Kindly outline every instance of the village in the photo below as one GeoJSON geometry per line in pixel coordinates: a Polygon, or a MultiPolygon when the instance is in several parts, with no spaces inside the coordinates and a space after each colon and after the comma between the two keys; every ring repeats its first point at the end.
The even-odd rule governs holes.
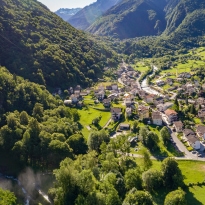
{"type": "MultiPolygon", "coordinates": [[[[193,96],[193,93],[199,96],[205,89],[205,85],[200,85],[200,83],[195,81],[191,81],[191,74],[184,72],[179,74],[176,79],[170,78],[168,74],[167,77],[163,76],[164,80],[160,80],[160,76],[154,74],[155,70],[154,68],[150,76],[155,79],[148,85],[147,76],[143,79],[139,80],[141,76],[141,72],[122,62],[116,72],[115,70],[116,81],[112,82],[98,83],[97,86],[83,90],[79,84],[75,88],[71,87],[68,90],[69,98],[64,101],[64,105],[80,109],[88,109],[89,106],[97,111],[109,113],[106,123],[101,127],[109,130],[111,138],[121,134],[131,133],[132,127],[135,120],[139,121],[143,126],[152,125],[158,128],[165,126],[169,129],[170,135],[170,143],[187,158],[194,159],[205,159],[204,151],[205,147],[205,125],[203,124],[205,117],[205,97],[198,97],[194,99],[188,96],[193,96]],[[173,85],[172,87],[166,90],[161,89],[165,85],[173,85]],[[191,117],[194,121],[186,120],[191,117]],[[178,86],[174,85],[174,82],[177,82],[178,86]],[[184,82],[180,86],[179,82],[184,82]]],[[[102,118],[101,113],[98,117],[96,113],[94,120],[85,127],[89,132],[92,128],[92,124],[98,124],[102,118]]]]}

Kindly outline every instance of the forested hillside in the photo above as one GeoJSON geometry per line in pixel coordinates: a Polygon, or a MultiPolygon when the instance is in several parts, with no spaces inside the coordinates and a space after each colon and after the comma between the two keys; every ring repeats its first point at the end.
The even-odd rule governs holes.
{"type": "Polygon", "coordinates": [[[193,36],[202,35],[204,27],[203,15],[205,8],[205,3],[200,0],[166,0],[124,0],[115,6],[107,11],[103,16],[95,21],[87,30],[92,33],[98,35],[116,37],[122,39],[132,38],[146,36],[157,36],[161,34],[165,36],[175,35],[175,31],[179,35],[181,35],[184,39],[188,33],[189,36],[193,36]],[[199,29],[199,24],[201,26],[199,29]]]}
{"type": "MultiPolygon", "coordinates": [[[[198,22],[199,20],[198,16],[199,17],[201,14],[203,17],[203,14],[202,14],[205,8],[205,2],[201,0],[180,0],[175,1],[169,0],[167,5],[165,9],[166,13],[166,17],[167,23],[166,29],[164,33],[168,35],[170,34],[178,28],[180,29],[181,24],[187,23],[185,24],[192,26],[192,29],[196,29],[199,30],[199,28],[197,28],[198,24],[199,24],[203,22],[198,22]]],[[[201,24],[201,29],[203,29],[203,27],[201,24]]],[[[186,29],[190,31],[192,31],[188,28],[186,29]]]]}
{"type": "Polygon", "coordinates": [[[143,36],[158,35],[162,33],[166,27],[165,14],[163,11],[163,7],[165,4],[164,0],[157,1],[153,0],[152,1],[142,0],[125,0],[119,3],[114,7],[109,10],[99,19],[92,25],[86,30],[90,32],[98,35],[109,36],[113,36],[121,39],[138,37],[143,36]]]}
{"type": "Polygon", "coordinates": [[[9,73],[7,69],[0,67],[0,116],[1,121],[0,138],[0,152],[3,157],[6,152],[6,159],[11,161],[9,162],[2,162],[2,156],[0,159],[0,166],[4,166],[5,168],[10,170],[10,174],[18,169],[12,170],[15,165],[17,164],[19,170],[26,166],[48,167],[52,168],[58,166],[61,160],[68,156],[72,158],[76,154],[83,154],[87,151],[87,146],[82,135],[80,134],[76,135],[79,131],[78,123],[80,116],[76,109],[71,109],[64,106],[62,101],[54,97],[48,92],[44,86],[41,86],[22,79],[21,77],[9,73]],[[76,140],[79,141],[80,148],[76,148],[75,145],[76,140]]]}
{"type": "Polygon", "coordinates": [[[77,29],[84,30],[90,26],[94,21],[110,8],[122,0],[97,0],[97,1],[84,8],[69,19],[68,22],[77,29]]]}
{"type": "Polygon", "coordinates": [[[108,59],[117,57],[107,48],[100,42],[96,42],[89,36],[75,29],[55,14],[49,11],[45,6],[38,2],[33,0],[29,1],[23,0],[0,0],[0,32],[0,59],[1,65],[6,66],[10,71],[40,84],[52,87],[58,87],[66,88],[71,85],[81,84],[83,86],[88,85],[102,75],[102,68],[107,65],[106,63],[108,59]]]}

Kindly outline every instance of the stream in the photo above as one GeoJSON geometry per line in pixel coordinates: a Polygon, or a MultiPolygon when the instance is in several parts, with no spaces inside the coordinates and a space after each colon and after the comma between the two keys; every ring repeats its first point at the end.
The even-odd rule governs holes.
{"type": "Polygon", "coordinates": [[[35,200],[35,203],[52,204],[52,202],[46,193],[42,190],[41,186],[43,186],[43,183],[46,183],[46,187],[50,182],[51,184],[52,179],[44,179],[50,177],[48,174],[38,174],[38,176],[35,176],[32,171],[31,173],[32,175],[23,175],[17,178],[13,177],[14,176],[5,175],[0,173],[0,185],[3,189],[13,191],[16,196],[18,200],[22,204],[27,205],[31,205],[35,200]],[[49,182],[46,181],[50,180],[49,181],[49,182]]]}
{"type": "Polygon", "coordinates": [[[155,90],[150,87],[149,86],[147,82],[147,77],[150,76],[151,77],[154,73],[154,72],[158,70],[159,69],[155,66],[153,66],[153,72],[149,75],[142,81],[141,85],[142,91],[143,89],[146,93],[158,95],[159,96],[163,96],[161,93],[156,90],[155,90]]]}

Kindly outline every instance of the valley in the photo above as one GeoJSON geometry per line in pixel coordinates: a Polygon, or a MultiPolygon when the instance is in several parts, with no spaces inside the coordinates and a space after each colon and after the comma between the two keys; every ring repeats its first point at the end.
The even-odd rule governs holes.
{"type": "Polygon", "coordinates": [[[50,205],[128,205],[132,204],[147,205],[205,205],[204,193],[205,189],[205,45],[204,27],[205,5],[201,0],[99,0],[83,8],[62,8],[53,13],[43,4],[34,0],[0,0],[0,171],[0,205],[50,205]]]}

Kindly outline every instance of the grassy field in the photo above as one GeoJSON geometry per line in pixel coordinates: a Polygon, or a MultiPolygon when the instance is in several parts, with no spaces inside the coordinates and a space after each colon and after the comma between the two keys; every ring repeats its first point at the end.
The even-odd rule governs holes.
{"type": "Polygon", "coordinates": [[[179,60],[175,61],[176,66],[166,70],[161,71],[161,75],[169,73],[172,75],[168,77],[171,78],[176,78],[177,74],[179,74],[183,72],[191,72],[191,69],[194,68],[198,68],[202,66],[205,66],[205,48],[203,47],[200,48],[191,50],[190,51],[189,53],[184,55],[180,55],[179,58],[179,60]],[[190,55],[191,55],[190,59],[187,59],[187,56],[190,55]],[[196,59],[191,59],[191,57],[196,57],[196,59]],[[180,59],[184,59],[182,58],[186,58],[186,60],[180,60],[180,59]]]}
{"type": "Polygon", "coordinates": [[[111,117],[111,113],[109,112],[96,110],[92,108],[88,108],[88,109],[83,108],[82,110],[78,110],[79,113],[81,117],[80,118],[80,123],[82,127],[82,131],[83,135],[87,138],[88,137],[90,132],[87,127],[88,126],[91,124],[92,124],[92,120],[97,117],[102,116],[101,120],[99,124],[102,128],[105,125],[110,118],[111,117]]]}
{"type": "Polygon", "coordinates": [[[141,62],[138,62],[134,65],[131,66],[137,71],[139,71],[143,73],[144,72],[148,70],[149,68],[150,67],[146,66],[144,62],[140,61],[141,62]]]}

